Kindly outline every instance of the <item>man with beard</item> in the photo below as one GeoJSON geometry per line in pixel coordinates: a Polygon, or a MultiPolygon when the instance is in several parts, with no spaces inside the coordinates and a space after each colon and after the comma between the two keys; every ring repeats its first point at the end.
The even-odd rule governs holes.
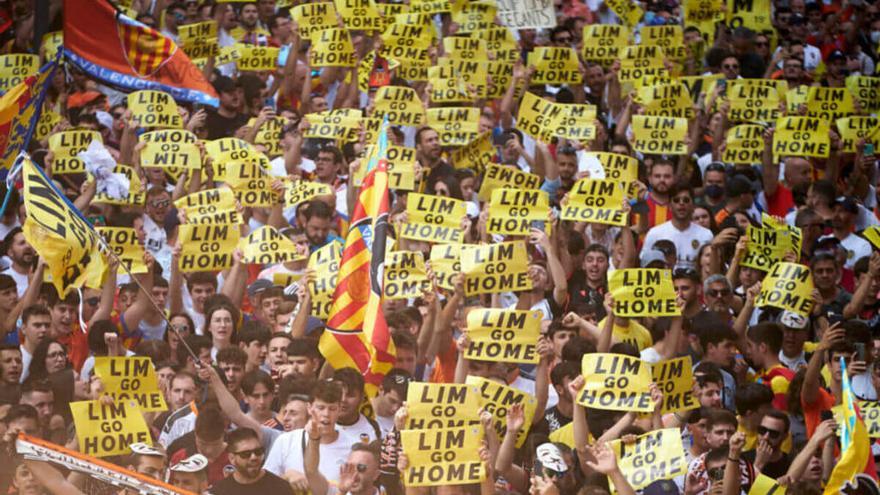
{"type": "Polygon", "coordinates": [[[417,131],[415,141],[416,141],[417,159],[423,170],[429,170],[426,186],[426,190],[433,191],[434,183],[443,177],[454,175],[455,169],[443,160],[441,155],[442,151],[441,143],[439,133],[435,130],[427,126],[421,128],[417,131]]]}
{"type": "Polygon", "coordinates": [[[15,227],[7,235],[5,239],[6,244],[5,254],[11,261],[11,266],[1,273],[10,276],[15,280],[19,297],[23,296],[29,284],[28,276],[34,261],[34,251],[27,241],[20,227],[15,227]]]}
{"type": "Polygon", "coordinates": [[[791,156],[783,157],[784,169],[783,181],[779,182],[779,161],[774,159],[772,147],[774,130],[770,129],[764,132],[763,175],[763,192],[759,195],[758,202],[762,204],[764,211],[772,215],[783,217],[795,207],[794,196],[794,191],[806,191],[812,180],[811,173],[812,167],[810,161],[803,157],[791,156]]]}
{"type": "Polygon", "coordinates": [[[675,166],[671,161],[658,159],[651,165],[648,177],[650,188],[643,200],[647,208],[647,214],[640,213],[640,232],[645,232],[657,225],[667,221],[671,218],[671,213],[669,208],[670,190],[675,180],[675,166]]]}
{"type": "MultiPolygon", "coordinates": [[[[378,495],[379,490],[375,485],[380,473],[379,468],[379,460],[380,456],[378,446],[375,442],[370,444],[357,444],[353,445],[345,463],[339,468],[339,481],[335,491],[340,494],[357,495],[378,495]]],[[[306,448],[306,475],[312,495],[324,495],[330,493],[330,486],[326,478],[318,471],[319,457],[318,449],[306,448]]]]}
{"type": "Polygon", "coordinates": [[[162,186],[151,186],[146,195],[146,201],[145,214],[143,218],[143,231],[145,235],[144,247],[146,251],[150,252],[162,268],[162,273],[169,273],[171,262],[172,251],[167,241],[167,234],[165,228],[165,219],[171,204],[171,194],[162,186]]]}
{"type": "Polygon", "coordinates": [[[247,123],[247,116],[241,112],[242,102],[242,91],[233,80],[225,76],[219,76],[211,83],[219,96],[219,106],[216,110],[208,109],[205,124],[208,139],[216,139],[233,135],[237,129],[247,123]]]}
{"type": "Polygon", "coordinates": [[[870,256],[872,251],[870,243],[853,233],[857,217],[859,213],[859,206],[857,200],[851,197],[838,197],[832,204],[832,234],[820,237],[819,241],[833,236],[839,240],[841,245],[846,250],[846,259],[844,268],[851,270],[859,259],[870,256]]]}
{"type": "Polygon", "coordinates": [[[711,231],[691,221],[693,212],[693,191],[686,185],[680,182],[669,189],[669,198],[671,198],[672,214],[672,219],[653,228],[648,232],[644,242],[644,246],[653,246],[656,241],[663,239],[671,240],[675,245],[677,258],[675,268],[695,268],[700,246],[712,242],[713,236],[711,231]]]}
{"type": "Polygon", "coordinates": [[[826,60],[827,70],[824,77],[821,82],[821,86],[840,88],[845,87],[846,78],[849,72],[846,67],[847,59],[843,52],[836,50],[829,54],[826,60]]]}
{"type": "Polygon", "coordinates": [[[557,149],[557,164],[559,176],[561,183],[560,191],[570,191],[576,181],[576,177],[578,170],[578,161],[575,148],[571,146],[562,146],[557,149]]]}
{"type": "Polygon", "coordinates": [[[232,37],[236,40],[247,44],[263,46],[267,46],[270,33],[264,29],[259,24],[259,10],[258,6],[255,2],[243,3],[238,11],[239,26],[233,29],[230,33],[232,37]]]}
{"type": "Polygon", "coordinates": [[[265,451],[256,432],[252,428],[242,427],[227,434],[227,450],[235,470],[231,475],[216,483],[212,488],[212,492],[216,495],[242,495],[259,493],[268,494],[293,494],[292,486],[283,479],[262,468],[262,463],[265,457],[265,451]]]}

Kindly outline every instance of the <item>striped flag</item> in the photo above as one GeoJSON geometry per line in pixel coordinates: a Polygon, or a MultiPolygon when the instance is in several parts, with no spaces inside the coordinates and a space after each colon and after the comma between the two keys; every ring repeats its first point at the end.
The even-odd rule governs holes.
{"type": "MultiPolygon", "coordinates": [[[[843,493],[847,484],[857,485],[856,477],[862,473],[869,474],[871,478],[876,478],[876,472],[871,451],[871,441],[868,436],[866,427],[855,405],[854,395],[848,375],[844,358],[841,357],[843,420],[839,427],[841,457],[836,464],[826,485],[824,495],[843,493]]],[[[866,482],[871,480],[865,478],[866,482]]]]}
{"type": "Polygon", "coordinates": [[[347,234],[337,279],[337,283],[326,329],[319,342],[321,352],[334,369],[349,367],[357,369],[364,375],[368,397],[374,396],[384,376],[394,365],[396,353],[382,309],[384,260],[388,228],[389,206],[388,179],[386,160],[388,146],[387,135],[387,119],[382,125],[377,144],[366,161],[366,172],[347,234]]]}

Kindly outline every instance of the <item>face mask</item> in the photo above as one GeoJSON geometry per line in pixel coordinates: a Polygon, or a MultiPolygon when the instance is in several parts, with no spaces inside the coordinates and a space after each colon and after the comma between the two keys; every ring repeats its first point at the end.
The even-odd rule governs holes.
{"type": "Polygon", "coordinates": [[[707,197],[714,199],[720,198],[723,194],[723,190],[722,186],[716,184],[712,184],[704,187],[704,192],[707,197]]]}
{"type": "Polygon", "coordinates": [[[872,42],[873,43],[878,44],[876,43],[880,43],[880,31],[872,31],[870,34],[870,38],[872,42]]]}

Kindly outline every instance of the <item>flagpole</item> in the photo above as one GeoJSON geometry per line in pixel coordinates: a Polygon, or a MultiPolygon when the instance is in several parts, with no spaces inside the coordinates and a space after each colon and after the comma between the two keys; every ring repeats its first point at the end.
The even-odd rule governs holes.
{"type": "MultiPolygon", "coordinates": [[[[34,163],[35,167],[48,181],[54,191],[81,220],[86,224],[93,234],[98,239],[99,247],[99,251],[107,252],[130,277],[144,293],[153,307],[160,315],[167,325],[178,337],[180,342],[193,360],[197,368],[202,367],[198,357],[186,342],[181,334],[171,323],[164,310],[156,303],[151,294],[144,286],[136,276],[132,273],[106,241],[103,236],[99,234],[85,217],[69,200],[69,199],[58,191],[52,181],[38,165],[34,163]]],[[[16,161],[7,178],[7,184],[14,184],[15,178],[21,171],[21,162],[26,159],[30,160],[30,156],[25,152],[21,152],[17,158],[16,161]]]]}

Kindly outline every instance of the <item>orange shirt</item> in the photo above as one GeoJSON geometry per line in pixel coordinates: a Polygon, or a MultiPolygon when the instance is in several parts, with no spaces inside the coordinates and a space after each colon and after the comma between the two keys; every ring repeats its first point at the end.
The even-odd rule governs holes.
{"type": "Polygon", "coordinates": [[[75,371],[79,373],[83,365],[89,354],[88,342],[86,333],[78,328],[72,328],[68,334],[58,338],[58,342],[62,344],[66,349],[68,354],[68,358],[75,371]]]}

